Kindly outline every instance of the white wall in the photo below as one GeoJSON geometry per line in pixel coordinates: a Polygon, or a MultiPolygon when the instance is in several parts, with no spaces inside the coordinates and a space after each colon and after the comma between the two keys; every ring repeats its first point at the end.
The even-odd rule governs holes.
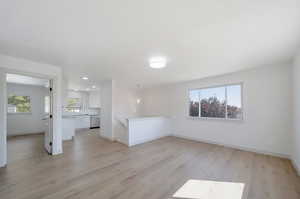
{"type": "Polygon", "coordinates": [[[102,136],[111,140],[115,140],[119,141],[123,143],[127,143],[128,137],[127,138],[126,128],[121,124],[120,120],[124,121],[127,118],[131,117],[135,117],[139,115],[139,106],[137,103],[137,99],[140,98],[137,90],[129,87],[123,82],[119,82],[115,80],[110,80],[102,82],[100,90],[101,110],[101,136],[102,136]]]}
{"type": "Polygon", "coordinates": [[[113,126],[114,138],[118,141],[126,144],[128,139],[128,135],[127,130],[122,123],[126,118],[135,117],[139,116],[139,105],[136,100],[140,98],[140,97],[138,93],[138,89],[132,88],[127,86],[122,82],[114,81],[113,90],[113,126]]]}
{"type": "Polygon", "coordinates": [[[126,145],[131,146],[147,142],[167,136],[171,135],[170,123],[170,119],[166,117],[137,117],[139,118],[134,118],[128,119],[128,137],[129,135],[126,145]]]}
{"type": "Polygon", "coordinates": [[[7,151],[6,146],[6,121],[6,103],[4,108],[3,106],[7,100],[5,81],[6,81],[5,72],[34,76],[44,78],[49,78],[53,79],[53,104],[54,108],[53,113],[53,137],[51,138],[53,143],[53,154],[58,154],[62,153],[62,136],[61,131],[62,127],[61,123],[62,115],[62,102],[61,104],[62,96],[62,88],[61,90],[62,82],[62,70],[58,67],[46,64],[34,62],[28,60],[17,58],[12,57],[4,55],[0,55],[0,93],[0,103],[4,104],[0,106],[0,167],[5,165],[7,161],[6,155],[7,151]]]}
{"type": "Polygon", "coordinates": [[[113,115],[113,81],[111,80],[110,80],[103,82],[101,85],[100,93],[101,103],[101,114],[100,112],[101,124],[100,135],[110,140],[114,140],[112,123],[113,115]]]}
{"type": "MultiPolygon", "coordinates": [[[[171,116],[171,108],[172,108],[171,104],[170,104],[173,99],[171,99],[172,94],[173,96],[174,85],[164,85],[166,86],[155,87],[151,89],[145,89],[141,91],[141,101],[140,114],[144,116],[171,116]]],[[[184,92],[183,95],[185,94],[184,92]]]]}
{"type": "Polygon", "coordinates": [[[7,114],[6,113],[7,109],[6,102],[7,104],[6,92],[7,88],[6,87],[6,74],[4,69],[2,68],[0,68],[0,167],[2,167],[6,165],[7,159],[7,128],[6,130],[7,125],[6,118],[7,118],[7,114]]]}
{"type": "Polygon", "coordinates": [[[215,77],[154,88],[145,89],[142,96],[143,105],[142,108],[142,115],[163,115],[172,117],[172,133],[177,136],[240,148],[270,154],[282,156],[289,156],[291,153],[291,139],[292,131],[291,127],[292,115],[292,108],[291,75],[291,66],[287,64],[263,67],[241,72],[215,77]],[[188,118],[188,89],[222,85],[225,84],[237,83],[238,82],[244,82],[244,109],[245,117],[243,122],[191,119],[188,118]]]}
{"type": "Polygon", "coordinates": [[[31,114],[7,114],[7,136],[18,135],[22,135],[36,133],[40,133],[45,131],[45,122],[41,119],[45,116],[44,109],[44,96],[49,95],[48,88],[40,86],[35,86],[15,84],[7,83],[7,95],[11,95],[30,96],[31,106],[31,114]]]}
{"type": "Polygon", "coordinates": [[[299,54],[294,61],[293,72],[293,114],[294,118],[293,123],[293,131],[294,135],[293,140],[293,151],[292,160],[294,164],[294,165],[298,171],[298,172],[300,176],[300,52],[299,54]]]}
{"type": "Polygon", "coordinates": [[[63,118],[62,127],[63,131],[62,132],[62,137],[64,141],[67,140],[72,140],[75,135],[75,131],[76,127],[75,129],[76,124],[74,123],[76,123],[76,119],[72,118],[63,118]]]}

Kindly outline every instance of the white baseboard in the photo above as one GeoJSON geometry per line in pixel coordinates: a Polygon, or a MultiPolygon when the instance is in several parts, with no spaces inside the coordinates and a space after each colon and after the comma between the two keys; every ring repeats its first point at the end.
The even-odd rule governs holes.
{"type": "Polygon", "coordinates": [[[7,134],[7,138],[10,138],[20,136],[34,135],[45,134],[45,132],[32,132],[28,133],[21,133],[13,134],[15,133],[9,134],[7,134]]]}
{"type": "Polygon", "coordinates": [[[242,146],[232,145],[224,143],[217,142],[208,140],[200,139],[201,138],[196,138],[188,136],[185,136],[174,134],[172,136],[185,139],[201,142],[211,144],[218,145],[230,148],[246,151],[250,152],[254,152],[255,153],[267,155],[274,156],[287,159],[291,159],[290,155],[278,153],[271,152],[267,151],[259,150],[252,148],[244,147],[242,146]]]}
{"type": "Polygon", "coordinates": [[[63,148],[61,147],[57,148],[53,148],[56,146],[53,146],[52,150],[52,154],[50,155],[54,155],[52,156],[57,155],[63,154],[63,148]]]}
{"type": "Polygon", "coordinates": [[[297,164],[297,162],[295,160],[291,159],[292,164],[298,175],[299,177],[300,175],[300,169],[298,165],[300,165],[300,164],[297,164]]]}
{"type": "Polygon", "coordinates": [[[6,167],[6,163],[1,162],[0,164],[0,168],[6,167]]]}
{"type": "Polygon", "coordinates": [[[115,141],[119,143],[123,144],[127,146],[129,146],[127,141],[126,141],[116,138],[115,141]]]}
{"type": "Polygon", "coordinates": [[[61,151],[57,152],[51,152],[53,153],[49,155],[54,155],[52,156],[63,154],[63,152],[61,151]]]}
{"type": "Polygon", "coordinates": [[[148,142],[149,142],[165,137],[172,136],[172,135],[168,133],[168,134],[163,135],[155,137],[148,139],[139,140],[138,142],[129,142],[128,146],[130,147],[141,144],[148,142]]]}
{"type": "Polygon", "coordinates": [[[113,141],[111,142],[116,141],[110,137],[106,136],[107,135],[100,134],[100,137],[107,140],[111,141],[113,141]]]}

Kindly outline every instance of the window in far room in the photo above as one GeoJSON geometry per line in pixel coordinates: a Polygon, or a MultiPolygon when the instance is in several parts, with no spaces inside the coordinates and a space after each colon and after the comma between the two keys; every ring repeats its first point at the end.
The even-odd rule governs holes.
{"type": "Polygon", "coordinates": [[[216,87],[199,89],[194,89],[189,91],[189,116],[196,118],[211,118],[230,119],[234,119],[239,120],[243,119],[242,102],[242,84],[235,84],[233,85],[228,85],[216,87]]]}
{"type": "Polygon", "coordinates": [[[8,101],[7,112],[10,113],[31,113],[31,107],[30,96],[23,96],[11,95],[8,97],[8,101]]]}

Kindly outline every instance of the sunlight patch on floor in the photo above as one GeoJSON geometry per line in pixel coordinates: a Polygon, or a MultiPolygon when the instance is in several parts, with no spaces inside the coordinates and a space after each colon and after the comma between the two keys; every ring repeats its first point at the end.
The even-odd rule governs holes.
{"type": "Polygon", "coordinates": [[[189,180],[172,196],[175,198],[199,199],[221,199],[219,198],[226,199],[241,199],[242,197],[245,184],[244,183],[224,182],[215,181],[195,180],[189,180]]]}

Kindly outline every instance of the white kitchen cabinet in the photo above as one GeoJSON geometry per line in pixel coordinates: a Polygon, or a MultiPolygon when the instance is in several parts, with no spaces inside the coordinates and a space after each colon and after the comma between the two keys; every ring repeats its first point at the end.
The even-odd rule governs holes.
{"type": "Polygon", "coordinates": [[[76,128],[77,129],[90,128],[90,116],[76,116],[76,126],[75,124],[76,128]]]}
{"type": "Polygon", "coordinates": [[[89,107],[92,108],[100,108],[101,104],[100,93],[99,91],[91,91],[89,97],[89,107]]]}
{"type": "Polygon", "coordinates": [[[62,130],[63,128],[62,134],[62,138],[64,141],[67,140],[72,140],[75,135],[75,118],[73,117],[64,117],[62,120],[62,130]]]}
{"type": "Polygon", "coordinates": [[[90,116],[85,116],[82,118],[82,122],[83,128],[90,128],[90,116]]]}

